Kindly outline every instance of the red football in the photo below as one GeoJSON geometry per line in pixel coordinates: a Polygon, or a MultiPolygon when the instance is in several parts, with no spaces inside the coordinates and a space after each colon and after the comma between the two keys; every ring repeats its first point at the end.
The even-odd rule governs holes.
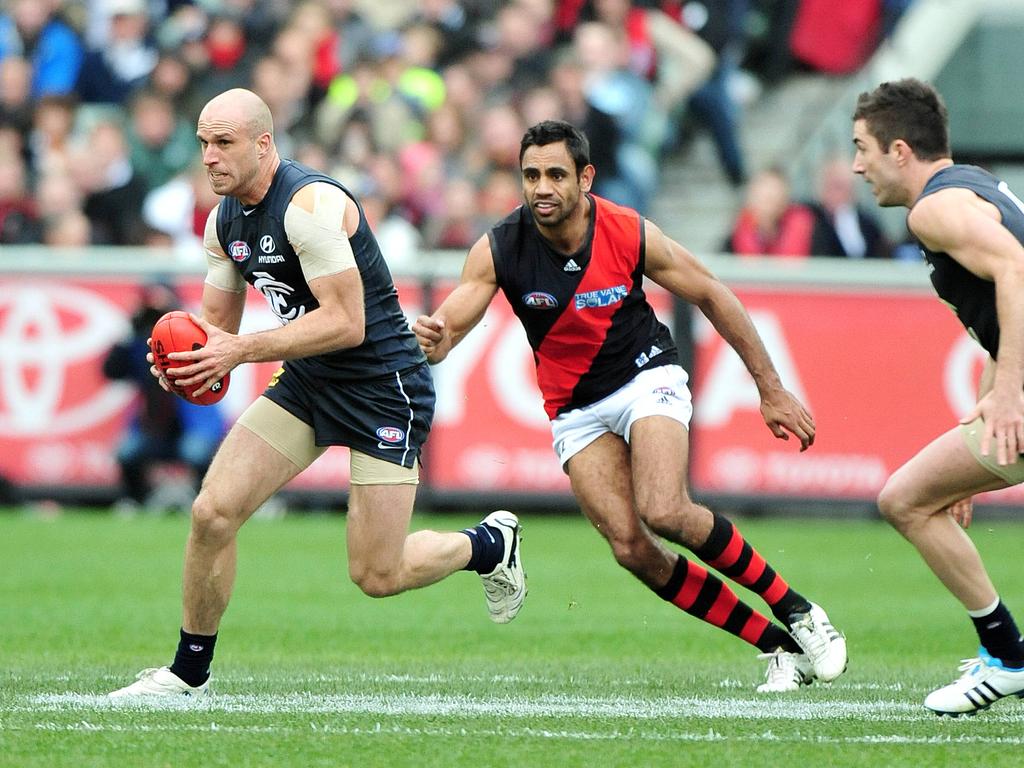
{"type": "MultiPolygon", "coordinates": [[[[192,351],[203,347],[207,340],[207,333],[192,320],[188,312],[177,310],[166,313],[155,323],[151,336],[151,347],[155,364],[165,375],[170,368],[186,366],[188,362],[171,360],[166,356],[172,352],[192,351]]],[[[230,372],[197,399],[190,395],[200,385],[195,385],[189,389],[173,387],[174,377],[167,377],[176,393],[183,396],[190,402],[205,405],[213,404],[221,400],[227,391],[230,380],[230,372]]]]}

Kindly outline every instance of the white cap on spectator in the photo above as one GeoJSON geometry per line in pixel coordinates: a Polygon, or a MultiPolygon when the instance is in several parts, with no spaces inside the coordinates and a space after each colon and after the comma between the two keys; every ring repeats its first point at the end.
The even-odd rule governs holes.
{"type": "Polygon", "coordinates": [[[145,0],[104,0],[104,8],[110,16],[125,15],[145,15],[147,11],[145,0]]]}

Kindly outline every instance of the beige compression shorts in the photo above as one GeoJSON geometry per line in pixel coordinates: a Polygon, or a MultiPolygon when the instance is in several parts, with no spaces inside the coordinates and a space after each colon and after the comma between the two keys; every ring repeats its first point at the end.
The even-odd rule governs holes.
{"type": "MultiPolygon", "coordinates": [[[[246,409],[237,422],[258,436],[301,469],[305,469],[324,453],[327,447],[315,445],[313,428],[267,397],[260,396],[246,409]]],[[[352,485],[379,485],[418,484],[419,464],[408,468],[393,464],[355,450],[351,450],[350,471],[352,485]]]]}
{"type": "Polygon", "coordinates": [[[1024,457],[1019,455],[1015,463],[1008,465],[998,465],[996,459],[996,451],[994,445],[990,445],[989,455],[984,457],[981,453],[981,442],[984,431],[982,418],[979,418],[960,427],[964,440],[977,461],[986,469],[994,475],[1013,485],[1024,483],[1024,457]]]}

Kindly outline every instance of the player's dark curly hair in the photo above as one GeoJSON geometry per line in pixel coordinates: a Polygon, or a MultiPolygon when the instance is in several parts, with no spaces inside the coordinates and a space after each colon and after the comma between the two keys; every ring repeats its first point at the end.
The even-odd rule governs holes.
{"type": "Polygon", "coordinates": [[[907,78],[898,81],[884,82],[872,91],[860,94],[853,117],[854,121],[864,118],[868,132],[876,138],[883,149],[887,150],[896,139],[902,139],[909,145],[919,159],[929,161],[951,157],[948,130],[948,112],[941,96],[931,85],[914,78],[907,78]]]}
{"type": "Polygon", "coordinates": [[[556,120],[545,120],[529,128],[522,138],[519,158],[520,164],[527,148],[534,146],[541,146],[564,141],[568,151],[575,164],[578,178],[586,165],[590,165],[590,149],[589,142],[585,134],[574,126],[564,121],[556,120]]]}

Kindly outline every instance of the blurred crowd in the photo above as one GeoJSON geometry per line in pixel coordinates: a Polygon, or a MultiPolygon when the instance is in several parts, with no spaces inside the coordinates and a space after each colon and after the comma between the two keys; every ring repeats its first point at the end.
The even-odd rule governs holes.
{"type": "Polygon", "coordinates": [[[919,260],[918,248],[909,242],[894,243],[886,234],[874,211],[865,207],[857,200],[854,186],[856,181],[847,158],[837,156],[826,160],[820,167],[814,197],[805,201],[792,197],[789,180],[781,168],[773,166],[754,174],[747,186],[743,204],[735,219],[732,230],[721,246],[722,251],[742,256],[833,257],[856,259],[879,259],[919,260]]]}
{"type": "Polygon", "coordinates": [[[342,0],[2,0],[0,12],[0,243],[44,243],[52,246],[161,244],[199,260],[198,235],[216,199],[209,190],[194,135],[196,116],[207,99],[232,86],[250,87],[271,106],[280,153],[332,174],[358,194],[391,262],[411,261],[420,249],[465,247],[519,203],[518,146],[525,127],[545,118],[563,118],[581,126],[591,138],[599,194],[646,212],[658,188],[660,164],[695,130],[710,130],[727,180],[740,187],[749,181],[737,129],[738,74],[767,83],[798,64],[836,73],[858,67],[879,35],[884,14],[899,14],[910,0],[710,0],[667,2],[627,0],[395,0],[383,3],[342,0]],[[864,30],[850,50],[800,41],[801,24],[814,26],[814,13],[850,15],[851,9],[864,30]]]}

